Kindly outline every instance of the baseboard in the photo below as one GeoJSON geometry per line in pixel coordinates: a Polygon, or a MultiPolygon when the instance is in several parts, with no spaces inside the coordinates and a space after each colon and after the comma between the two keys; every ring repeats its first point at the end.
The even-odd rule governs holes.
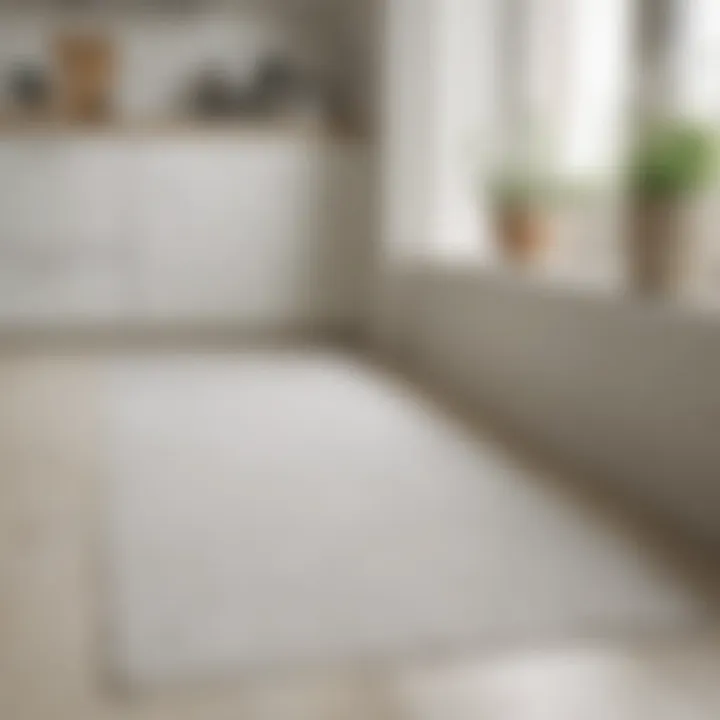
{"type": "Polygon", "coordinates": [[[196,350],[242,347],[276,347],[306,345],[334,345],[353,348],[362,343],[362,335],[358,329],[350,325],[311,323],[264,323],[252,324],[227,320],[190,320],[183,321],[103,323],[23,324],[0,324],[0,353],[32,352],[72,350],[83,351],[143,348],[196,350]]]}

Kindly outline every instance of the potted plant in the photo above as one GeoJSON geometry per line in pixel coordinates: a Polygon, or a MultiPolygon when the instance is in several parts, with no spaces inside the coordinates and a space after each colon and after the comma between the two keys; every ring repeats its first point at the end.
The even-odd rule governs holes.
{"type": "Polygon", "coordinates": [[[643,294],[656,296],[673,295],[683,291],[691,274],[693,250],[698,240],[698,199],[714,178],[717,165],[717,150],[716,135],[712,128],[688,121],[665,121],[645,130],[638,138],[628,168],[630,235],[628,245],[631,282],[635,290],[643,294]]]}
{"type": "Polygon", "coordinates": [[[525,267],[537,264],[547,252],[554,239],[556,220],[556,204],[566,194],[567,190],[557,175],[551,172],[528,167],[512,167],[499,171],[490,180],[489,191],[496,238],[502,255],[511,264],[525,267]]]}

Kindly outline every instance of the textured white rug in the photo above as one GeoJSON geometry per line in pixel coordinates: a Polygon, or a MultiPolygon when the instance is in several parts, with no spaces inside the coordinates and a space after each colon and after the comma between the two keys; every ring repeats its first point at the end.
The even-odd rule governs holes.
{"type": "Polygon", "coordinates": [[[169,356],[116,362],[107,382],[111,482],[109,491],[111,656],[114,669],[132,684],[143,686],[259,666],[409,654],[441,648],[480,649],[484,641],[555,639],[581,634],[685,626],[697,621],[701,607],[681,583],[643,554],[641,547],[529,474],[489,442],[476,440],[401,385],[351,359],[321,353],[255,353],[241,355],[169,356]]]}

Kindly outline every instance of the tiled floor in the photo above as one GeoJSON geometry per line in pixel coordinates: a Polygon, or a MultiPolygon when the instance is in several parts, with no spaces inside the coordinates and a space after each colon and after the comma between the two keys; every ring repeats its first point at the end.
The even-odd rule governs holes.
{"type": "Polygon", "coordinates": [[[700,631],[676,635],[525,647],[484,649],[473,656],[416,658],[391,665],[374,664],[246,675],[229,682],[167,690],[157,694],[130,698],[115,686],[101,664],[106,607],[101,598],[103,549],[97,542],[107,472],[107,438],[100,416],[108,356],[66,354],[55,356],[8,355],[0,360],[0,712],[1,720],[223,720],[353,720],[358,717],[391,720],[617,720],[714,719],[720,717],[720,625],[709,619],[700,631]]]}

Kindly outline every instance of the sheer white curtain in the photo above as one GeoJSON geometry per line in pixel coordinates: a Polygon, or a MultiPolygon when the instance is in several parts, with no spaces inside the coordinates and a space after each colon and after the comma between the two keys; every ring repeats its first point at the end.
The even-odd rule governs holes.
{"type": "MultiPolygon", "coordinates": [[[[679,110],[689,117],[714,123],[720,128],[720,0],[684,0],[678,8],[681,22],[674,38],[673,57],[675,61],[675,72],[674,77],[679,110]]],[[[720,192],[716,189],[701,207],[702,211],[697,229],[696,247],[699,252],[696,293],[699,299],[715,304],[720,300],[720,240],[717,229],[720,225],[720,192]]]]}
{"type": "Polygon", "coordinates": [[[436,6],[435,78],[436,82],[434,140],[433,148],[435,183],[433,242],[436,256],[466,262],[487,256],[491,248],[487,215],[481,184],[483,157],[487,147],[493,143],[492,135],[496,74],[495,0],[438,0],[436,6]]]}
{"type": "Polygon", "coordinates": [[[673,53],[676,65],[676,80],[679,105],[685,113],[698,118],[720,121],[720,2],[716,0],[683,0],[679,7],[679,26],[675,38],[673,53]]]}
{"type": "Polygon", "coordinates": [[[435,182],[433,165],[435,137],[435,111],[437,89],[435,79],[435,21],[437,0],[388,0],[385,11],[381,123],[382,193],[382,254],[387,260],[403,262],[425,252],[432,245],[433,203],[435,182]]]}
{"type": "MultiPolygon", "coordinates": [[[[557,170],[572,176],[606,179],[618,166],[622,142],[631,50],[631,8],[628,0],[436,0],[433,59],[435,92],[432,157],[434,180],[432,246],[438,254],[465,260],[492,255],[487,209],[481,191],[480,172],[489,155],[503,144],[510,147],[525,140],[517,137],[518,127],[534,126],[557,170]]],[[[565,261],[579,249],[564,247],[565,261]]],[[[581,252],[576,261],[582,264],[581,252]]]]}
{"type": "Polygon", "coordinates": [[[623,236],[622,201],[617,177],[622,173],[630,115],[633,65],[633,9],[631,0],[540,0],[560,7],[565,26],[560,46],[564,55],[558,80],[558,159],[561,172],[587,190],[580,203],[567,208],[566,231],[557,246],[556,267],[567,277],[607,286],[619,284],[623,236]]]}
{"type": "Polygon", "coordinates": [[[629,100],[632,48],[631,3],[627,0],[545,0],[561,4],[566,8],[568,23],[564,44],[567,55],[564,65],[565,80],[564,105],[562,160],[565,167],[572,173],[606,176],[616,169],[620,159],[629,100]]]}
{"type": "Polygon", "coordinates": [[[486,200],[482,192],[481,173],[487,167],[489,154],[503,144],[512,145],[519,115],[525,114],[545,130],[559,170],[576,175],[607,175],[618,164],[629,61],[630,0],[389,0],[387,13],[385,115],[386,234],[398,248],[465,262],[492,257],[493,249],[486,200]]]}

